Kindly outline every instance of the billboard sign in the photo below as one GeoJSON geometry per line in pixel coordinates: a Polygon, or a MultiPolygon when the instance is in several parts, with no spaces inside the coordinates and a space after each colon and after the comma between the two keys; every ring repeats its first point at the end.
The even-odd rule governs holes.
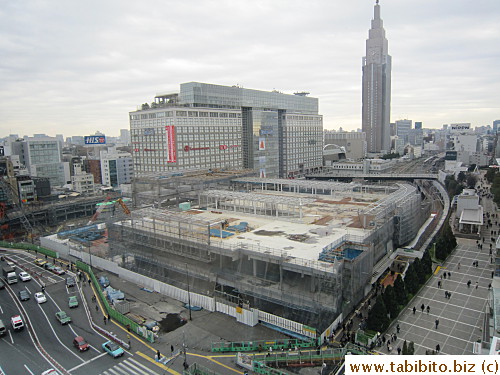
{"type": "Polygon", "coordinates": [[[86,136],[85,135],[84,140],[85,145],[105,145],[106,143],[106,137],[104,136],[86,136]]]}
{"type": "Polygon", "coordinates": [[[4,156],[4,146],[0,146],[0,156],[4,156]]]}
{"type": "Polygon", "coordinates": [[[171,125],[166,125],[168,126],[165,126],[166,133],[167,153],[167,163],[176,163],[177,161],[176,139],[175,138],[175,126],[171,125]]]}
{"type": "Polygon", "coordinates": [[[471,124],[469,123],[463,123],[459,124],[451,124],[451,131],[454,132],[469,132],[471,129],[471,124]]]}

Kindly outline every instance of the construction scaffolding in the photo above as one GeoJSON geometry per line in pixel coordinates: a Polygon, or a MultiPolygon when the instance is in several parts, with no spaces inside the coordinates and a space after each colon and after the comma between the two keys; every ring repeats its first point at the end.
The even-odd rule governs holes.
{"type": "Polygon", "coordinates": [[[134,194],[139,200],[136,205],[154,204],[154,208],[135,210],[128,219],[108,224],[109,258],[121,266],[181,288],[190,290],[236,307],[253,308],[315,328],[321,332],[343,313],[348,313],[365,295],[365,288],[372,276],[374,264],[393,247],[393,240],[398,242],[411,236],[412,226],[421,219],[420,195],[413,185],[401,184],[388,186],[364,184],[276,179],[254,179],[244,175],[248,172],[188,171],[162,176],[149,176],[143,181],[135,180],[135,186],[140,188],[134,194]],[[397,231],[394,225],[396,215],[399,219],[397,231]]]}

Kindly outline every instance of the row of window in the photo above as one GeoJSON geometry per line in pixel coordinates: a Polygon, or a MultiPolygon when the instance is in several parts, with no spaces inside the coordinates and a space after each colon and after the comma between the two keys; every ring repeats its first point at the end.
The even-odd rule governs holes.
{"type": "Polygon", "coordinates": [[[187,111],[177,110],[175,111],[168,111],[151,113],[135,114],[130,115],[130,120],[148,119],[152,119],[166,117],[196,117],[229,118],[241,118],[241,113],[233,112],[217,112],[195,111],[187,111]]]}

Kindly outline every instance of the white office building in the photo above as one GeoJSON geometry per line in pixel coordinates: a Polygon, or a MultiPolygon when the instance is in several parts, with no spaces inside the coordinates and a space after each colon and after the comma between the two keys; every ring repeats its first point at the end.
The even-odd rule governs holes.
{"type": "Polygon", "coordinates": [[[131,183],[134,171],[131,153],[113,150],[105,151],[103,149],[100,153],[102,184],[108,186],[119,188],[119,185],[131,183]]]}

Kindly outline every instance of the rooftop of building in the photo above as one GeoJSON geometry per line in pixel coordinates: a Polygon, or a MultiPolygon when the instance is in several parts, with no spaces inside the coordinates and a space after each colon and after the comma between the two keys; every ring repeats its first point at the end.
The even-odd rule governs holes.
{"type": "MultiPolygon", "coordinates": [[[[415,188],[406,184],[399,184],[391,186],[366,185],[319,181],[275,179],[234,178],[240,187],[247,185],[249,189],[235,190],[204,190],[197,193],[198,199],[196,205],[187,202],[183,204],[184,211],[165,210],[148,208],[133,212],[134,228],[165,235],[180,236],[184,239],[191,238],[196,241],[231,250],[244,248],[254,251],[310,261],[318,261],[323,250],[335,243],[340,243],[347,238],[359,244],[380,224],[387,219],[387,212],[391,210],[407,196],[416,192],[415,188]],[[306,189],[310,192],[300,192],[306,189]],[[182,230],[178,229],[181,224],[182,230]]],[[[125,221],[122,225],[131,225],[130,221],[125,221]]]]}

